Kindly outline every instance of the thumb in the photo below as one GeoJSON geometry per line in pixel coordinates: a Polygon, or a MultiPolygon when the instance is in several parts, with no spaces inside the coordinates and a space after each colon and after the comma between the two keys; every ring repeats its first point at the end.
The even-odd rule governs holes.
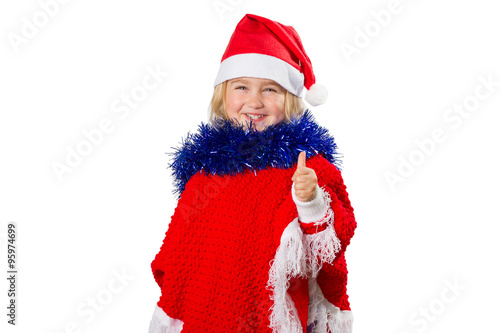
{"type": "Polygon", "coordinates": [[[305,152],[301,152],[298,157],[298,160],[297,167],[305,167],[306,165],[306,154],[305,152]]]}

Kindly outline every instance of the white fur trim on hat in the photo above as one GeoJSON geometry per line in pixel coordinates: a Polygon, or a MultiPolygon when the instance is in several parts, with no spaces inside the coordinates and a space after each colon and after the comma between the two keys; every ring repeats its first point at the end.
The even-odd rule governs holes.
{"type": "Polygon", "coordinates": [[[299,97],[303,97],[304,93],[304,75],[297,69],[281,59],[267,55],[255,53],[248,53],[231,56],[222,61],[214,85],[215,86],[227,80],[240,77],[251,77],[269,79],[276,82],[291,93],[299,97]]]}

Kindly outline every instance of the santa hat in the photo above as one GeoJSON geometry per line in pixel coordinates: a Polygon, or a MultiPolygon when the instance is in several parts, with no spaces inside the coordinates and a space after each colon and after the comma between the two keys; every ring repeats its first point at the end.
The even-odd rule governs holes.
{"type": "Polygon", "coordinates": [[[323,104],[326,100],[328,92],[324,86],[316,84],[311,62],[304,49],[300,37],[294,28],[263,17],[251,14],[246,14],[237,25],[231,37],[228,45],[222,58],[219,70],[214,86],[231,79],[239,77],[252,77],[269,79],[275,81],[291,93],[299,97],[303,97],[312,106],[323,104]],[[306,94],[304,88],[308,90],[306,94]]]}

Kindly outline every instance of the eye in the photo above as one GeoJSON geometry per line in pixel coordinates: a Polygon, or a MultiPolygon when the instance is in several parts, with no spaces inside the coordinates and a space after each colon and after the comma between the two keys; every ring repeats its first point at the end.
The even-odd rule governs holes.
{"type": "Polygon", "coordinates": [[[272,88],[266,88],[265,91],[271,91],[276,92],[278,91],[272,88]]]}
{"type": "Polygon", "coordinates": [[[241,89],[246,89],[246,87],[244,86],[238,86],[234,89],[238,90],[241,89]]]}

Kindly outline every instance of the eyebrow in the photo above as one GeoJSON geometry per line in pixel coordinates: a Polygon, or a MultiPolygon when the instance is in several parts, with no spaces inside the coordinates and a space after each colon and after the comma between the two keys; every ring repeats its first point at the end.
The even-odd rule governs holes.
{"type": "MultiPolygon", "coordinates": [[[[232,81],[231,80],[230,84],[235,84],[240,83],[245,84],[249,84],[249,81],[244,79],[236,79],[232,81]]],[[[278,86],[280,85],[271,80],[266,80],[264,83],[264,85],[271,85],[278,86]]]]}
{"type": "Polygon", "coordinates": [[[235,79],[237,80],[232,80],[228,83],[232,84],[236,84],[239,83],[248,84],[248,81],[247,80],[239,79],[235,79]]]}

